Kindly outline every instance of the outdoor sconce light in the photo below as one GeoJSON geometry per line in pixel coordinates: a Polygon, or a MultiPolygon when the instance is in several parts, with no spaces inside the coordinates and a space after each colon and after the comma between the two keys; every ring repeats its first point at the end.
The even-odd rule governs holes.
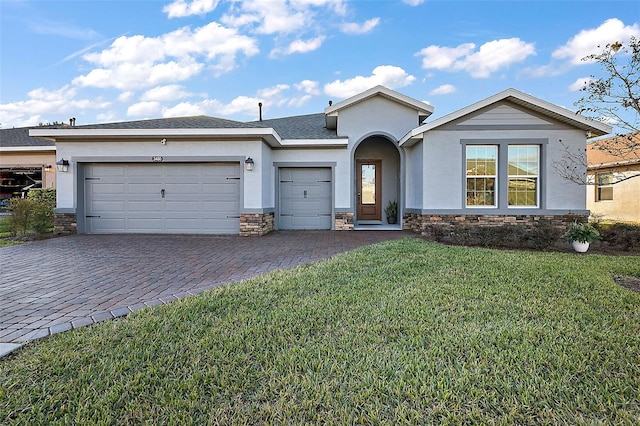
{"type": "Polygon", "coordinates": [[[254,160],[250,157],[248,157],[245,161],[245,169],[248,171],[253,171],[254,167],[254,160]]]}
{"type": "Polygon", "coordinates": [[[62,159],[57,162],[56,161],[57,169],[58,171],[63,172],[67,172],[69,168],[69,161],[64,159],[62,159]]]}

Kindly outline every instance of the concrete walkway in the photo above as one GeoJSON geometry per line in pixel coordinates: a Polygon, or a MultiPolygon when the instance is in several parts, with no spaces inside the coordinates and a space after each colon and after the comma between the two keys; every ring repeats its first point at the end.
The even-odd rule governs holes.
{"type": "Polygon", "coordinates": [[[0,248],[0,343],[16,343],[25,342],[124,315],[142,308],[170,302],[227,283],[241,280],[276,269],[284,269],[330,257],[341,252],[387,240],[417,236],[409,231],[277,231],[262,237],[167,235],[84,235],[56,238],[0,248]]]}

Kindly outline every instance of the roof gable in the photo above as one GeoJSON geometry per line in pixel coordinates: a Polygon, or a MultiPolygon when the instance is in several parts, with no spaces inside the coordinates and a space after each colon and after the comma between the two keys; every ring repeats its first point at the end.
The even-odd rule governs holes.
{"type": "Polygon", "coordinates": [[[409,108],[415,110],[419,119],[420,123],[433,113],[434,107],[382,86],[378,85],[361,93],[355,95],[342,101],[325,108],[324,112],[326,117],[326,127],[329,129],[336,129],[339,113],[340,111],[348,108],[360,103],[365,102],[372,97],[380,96],[409,108]]]}
{"type": "Polygon", "coordinates": [[[563,108],[514,89],[508,89],[492,96],[418,127],[411,131],[400,140],[400,144],[410,146],[423,138],[424,133],[470,116],[497,104],[509,103],[521,110],[530,110],[543,120],[548,118],[552,121],[559,121],[589,133],[593,136],[601,136],[611,132],[611,126],[595,121],[563,108]]]}

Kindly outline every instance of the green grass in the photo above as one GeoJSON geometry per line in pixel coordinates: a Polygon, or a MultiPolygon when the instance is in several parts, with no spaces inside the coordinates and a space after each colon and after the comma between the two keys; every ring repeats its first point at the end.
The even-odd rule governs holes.
{"type": "Polygon", "coordinates": [[[640,276],[640,258],[562,253],[540,253],[443,246],[414,238],[366,247],[315,264],[265,275],[163,306],[139,311],[128,317],[57,335],[31,344],[0,361],[0,424],[312,424],[638,424],[640,420],[640,296],[613,283],[611,275],[640,276]]]}

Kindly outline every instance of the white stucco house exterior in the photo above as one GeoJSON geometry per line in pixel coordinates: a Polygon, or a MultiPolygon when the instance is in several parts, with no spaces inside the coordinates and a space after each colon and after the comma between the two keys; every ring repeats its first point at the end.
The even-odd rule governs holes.
{"type": "Polygon", "coordinates": [[[588,215],[584,188],[557,176],[551,165],[562,153],[562,143],[572,149],[584,149],[587,137],[609,134],[610,127],[511,88],[439,119],[428,121],[434,107],[379,85],[326,108],[323,113],[249,122],[240,122],[204,116],[160,119],[30,130],[30,135],[55,141],[57,160],[69,162],[68,172],[58,172],[56,233],[182,233],[262,235],[276,229],[321,229],[342,230],[375,229],[411,229],[419,233],[429,223],[531,224],[543,217],[563,222],[576,215],[588,215]],[[398,223],[386,217],[385,208],[389,201],[398,201],[398,223]]]}

